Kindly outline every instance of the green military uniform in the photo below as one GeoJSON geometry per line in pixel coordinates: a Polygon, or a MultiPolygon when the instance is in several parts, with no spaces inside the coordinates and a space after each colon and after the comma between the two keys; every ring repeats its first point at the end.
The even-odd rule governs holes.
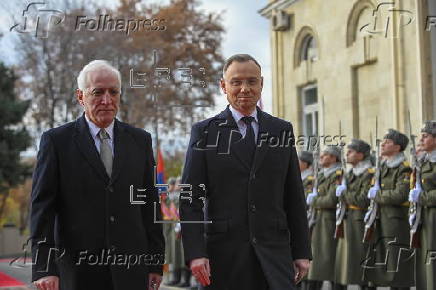
{"type": "Polygon", "coordinates": [[[409,287],[414,285],[414,263],[413,252],[409,247],[410,241],[408,217],[408,211],[409,207],[408,198],[411,168],[405,157],[404,153],[401,152],[389,160],[384,160],[381,165],[380,189],[375,198],[375,200],[379,206],[378,217],[376,221],[374,235],[367,257],[364,264],[364,279],[373,283],[378,286],[405,287],[409,287]]]}
{"type": "Polygon", "coordinates": [[[341,177],[341,163],[336,163],[329,168],[324,168],[318,177],[318,194],[313,200],[312,206],[316,209],[316,223],[313,228],[311,241],[312,247],[312,253],[313,259],[309,271],[308,280],[321,281],[334,281],[336,242],[334,238],[335,226],[335,211],[337,202],[336,191],[336,187],[341,177]]]}
{"type": "MultiPolygon", "coordinates": [[[[313,169],[311,168],[309,168],[301,172],[301,176],[303,184],[304,192],[305,192],[305,196],[307,199],[307,195],[312,192],[313,188],[313,184],[314,178],[313,169]]],[[[302,282],[298,285],[299,287],[299,289],[306,289],[306,284],[307,276],[305,276],[304,278],[303,276],[302,282]]]]}
{"type": "Polygon", "coordinates": [[[432,289],[436,289],[436,208],[436,149],[425,157],[425,160],[421,167],[421,183],[423,191],[421,194],[419,201],[423,207],[421,221],[422,221],[420,234],[421,248],[417,249],[416,270],[416,282],[417,290],[432,289]]]}
{"type": "Polygon", "coordinates": [[[180,278],[180,271],[177,271],[175,264],[176,261],[175,240],[174,230],[175,226],[173,214],[172,214],[170,209],[173,198],[172,198],[174,190],[175,180],[174,178],[169,178],[168,182],[169,186],[168,192],[166,193],[165,198],[161,201],[162,203],[161,207],[162,211],[162,216],[165,222],[168,222],[163,224],[163,231],[166,245],[165,250],[165,262],[169,267],[169,275],[168,280],[165,284],[171,285],[179,282],[180,278]]]}
{"type": "Polygon", "coordinates": [[[313,153],[309,151],[299,151],[298,153],[298,157],[301,162],[305,162],[307,164],[307,168],[301,172],[301,178],[302,180],[306,198],[308,194],[312,192],[313,188],[313,183],[314,177],[313,168],[311,167],[313,163],[313,153]]]}
{"type": "MultiPolygon", "coordinates": [[[[173,243],[173,235],[172,233],[174,228],[174,224],[172,223],[164,223],[163,226],[163,231],[165,240],[165,244],[167,245],[165,248],[165,263],[168,264],[172,264],[174,259],[174,254],[172,250],[171,244],[173,243]]],[[[168,211],[170,204],[170,199],[168,198],[168,194],[162,196],[164,196],[161,201],[162,205],[161,204],[162,214],[163,220],[167,222],[171,221],[171,217],[168,215],[168,211]]]]}
{"type": "Polygon", "coordinates": [[[309,168],[301,172],[302,182],[303,180],[303,187],[305,192],[305,196],[306,198],[308,194],[312,192],[313,188],[314,175],[313,172],[312,168],[309,168]]]}
{"type": "Polygon", "coordinates": [[[342,285],[346,285],[355,284],[360,285],[365,284],[362,279],[363,275],[363,269],[361,265],[365,258],[366,254],[366,246],[362,243],[364,230],[364,217],[370,201],[367,197],[367,193],[371,185],[371,181],[375,172],[370,161],[366,160],[361,162],[346,174],[346,189],[342,194],[342,198],[347,207],[346,215],[343,221],[344,237],[338,239],[335,264],[335,282],[342,285]]]}

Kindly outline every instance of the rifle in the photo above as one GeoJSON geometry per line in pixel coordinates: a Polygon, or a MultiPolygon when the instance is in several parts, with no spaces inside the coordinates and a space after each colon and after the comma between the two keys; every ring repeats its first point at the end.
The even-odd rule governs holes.
{"type": "MultiPolygon", "coordinates": [[[[320,140],[321,139],[317,138],[317,142],[315,150],[313,150],[314,177],[313,190],[312,192],[317,193],[318,183],[319,160],[320,149],[320,143],[319,145],[320,140]]],[[[316,222],[316,211],[312,204],[311,206],[310,204],[307,214],[308,222],[310,235],[311,237],[313,229],[316,222]]]]}
{"type": "MultiPolygon", "coordinates": [[[[346,204],[344,199],[342,195],[341,195],[337,204],[336,213],[336,225],[334,237],[335,239],[344,237],[344,228],[343,221],[345,216],[346,210],[346,204]]],[[[343,146],[341,143],[341,168],[342,172],[341,185],[345,185],[346,187],[346,162],[344,154],[344,149],[345,143],[343,146]]],[[[341,137],[341,121],[339,124],[339,134],[341,137]]]]}
{"type": "MultiPolygon", "coordinates": [[[[376,201],[372,199],[364,220],[365,224],[363,242],[368,242],[372,240],[372,238],[375,226],[375,221],[377,216],[378,210],[378,205],[376,201]]],[[[380,175],[381,167],[380,148],[380,144],[381,140],[376,137],[378,137],[377,133],[378,129],[378,121],[376,116],[375,144],[376,148],[376,166],[374,179],[377,186],[380,187],[380,175]]]]}
{"type": "MultiPolygon", "coordinates": [[[[412,202],[409,208],[409,216],[411,216],[410,223],[410,248],[421,248],[420,242],[419,235],[421,221],[422,205],[416,202],[412,202]]],[[[410,154],[411,158],[412,170],[413,168],[411,179],[411,188],[414,189],[418,188],[422,188],[421,181],[421,160],[419,160],[417,156],[415,140],[416,136],[412,134],[412,130],[410,116],[410,111],[408,112],[409,130],[409,138],[411,142],[410,154]]]]}

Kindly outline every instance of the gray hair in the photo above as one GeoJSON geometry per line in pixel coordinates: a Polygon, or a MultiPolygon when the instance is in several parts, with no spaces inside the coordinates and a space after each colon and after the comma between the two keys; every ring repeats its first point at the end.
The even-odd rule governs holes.
{"type": "Polygon", "coordinates": [[[121,75],[118,69],[111,65],[108,61],[104,60],[93,60],[83,67],[78,76],[77,79],[78,88],[82,91],[83,91],[87,88],[88,82],[88,76],[89,72],[100,70],[108,70],[114,73],[117,77],[119,81],[120,87],[121,89],[121,75]]]}
{"type": "Polygon", "coordinates": [[[259,68],[261,71],[261,67],[260,64],[256,61],[257,60],[250,55],[246,54],[236,54],[232,56],[225,61],[223,69],[223,75],[224,75],[230,65],[234,62],[240,62],[238,63],[244,62],[253,61],[259,68]]]}

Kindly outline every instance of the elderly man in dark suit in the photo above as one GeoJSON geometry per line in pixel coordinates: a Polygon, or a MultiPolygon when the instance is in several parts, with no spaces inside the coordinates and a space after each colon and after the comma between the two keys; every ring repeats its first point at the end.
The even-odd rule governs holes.
{"type": "Polygon", "coordinates": [[[153,289],[160,284],[162,272],[164,241],[161,225],[154,223],[154,218],[160,219],[160,212],[154,212],[158,197],[153,178],[154,162],[151,137],[149,133],[121,122],[115,118],[119,106],[121,90],[121,74],[106,61],[96,60],[85,66],[78,76],[77,100],[84,108],[84,114],[77,120],[46,132],[42,135],[36,168],[34,172],[31,199],[31,231],[33,260],[32,279],[39,290],[68,290],[153,289]]]}
{"type": "Polygon", "coordinates": [[[263,84],[260,66],[256,60],[248,55],[235,55],[228,59],[224,67],[224,77],[221,81],[221,87],[226,95],[230,105],[222,112],[216,116],[193,125],[182,181],[187,186],[181,194],[181,203],[182,235],[186,260],[190,267],[194,276],[208,289],[226,290],[241,289],[259,290],[268,289],[274,290],[295,289],[295,285],[307,272],[311,256],[304,194],[294,142],[292,126],[289,122],[274,117],[260,110],[256,105],[261,95],[263,84]]]}

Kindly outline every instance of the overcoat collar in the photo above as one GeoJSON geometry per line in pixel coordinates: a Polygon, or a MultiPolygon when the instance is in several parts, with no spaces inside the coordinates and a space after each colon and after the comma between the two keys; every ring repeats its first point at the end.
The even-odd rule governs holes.
{"type": "Polygon", "coordinates": [[[127,145],[128,143],[128,135],[124,124],[115,119],[114,128],[114,158],[112,174],[110,178],[107,174],[89,130],[89,128],[84,116],[83,114],[81,117],[76,120],[73,138],[84,158],[96,172],[98,176],[106,182],[114,183],[118,177],[121,170],[125,165],[123,161],[127,159],[123,157],[128,151],[127,145]]]}

